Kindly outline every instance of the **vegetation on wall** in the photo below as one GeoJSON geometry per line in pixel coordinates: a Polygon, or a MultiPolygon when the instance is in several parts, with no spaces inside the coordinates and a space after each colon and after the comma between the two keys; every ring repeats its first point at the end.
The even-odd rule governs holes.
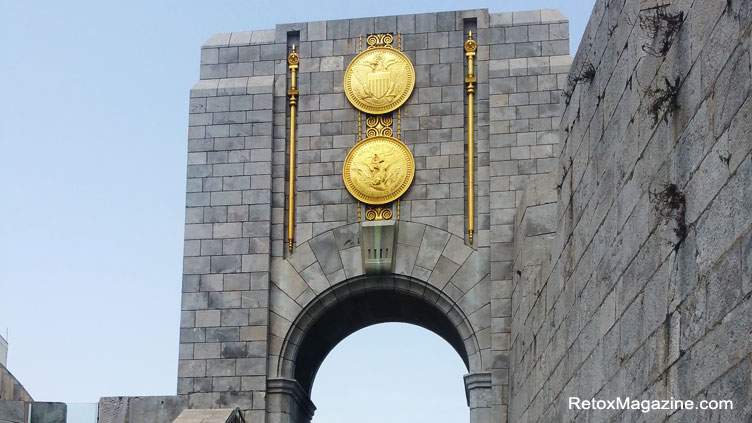
{"type": "Polygon", "coordinates": [[[570,73],[568,86],[563,92],[565,99],[565,103],[568,105],[572,94],[577,85],[584,82],[589,84],[594,79],[596,72],[594,65],[588,61],[584,61],[576,73],[570,73]]]}
{"type": "Polygon", "coordinates": [[[659,57],[665,56],[670,49],[684,21],[684,12],[670,13],[667,9],[667,5],[660,5],[656,7],[643,12],[639,16],[639,22],[641,30],[651,39],[651,43],[647,43],[642,46],[643,51],[649,54],[659,57]],[[655,43],[655,48],[652,44],[655,43]]]}
{"type": "Polygon", "coordinates": [[[686,209],[685,202],[685,196],[676,184],[667,182],[661,185],[661,190],[656,192],[651,193],[651,197],[655,204],[655,208],[663,220],[663,224],[672,224],[675,238],[671,243],[673,248],[676,250],[687,235],[687,226],[685,220],[685,213],[686,209]]]}
{"type": "Polygon", "coordinates": [[[668,78],[664,78],[665,84],[665,88],[656,87],[658,88],[648,90],[648,97],[652,98],[652,101],[648,107],[648,112],[651,116],[654,124],[657,124],[661,117],[667,122],[669,114],[679,109],[678,96],[681,80],[677,75],[673,83],[668,78]]]}

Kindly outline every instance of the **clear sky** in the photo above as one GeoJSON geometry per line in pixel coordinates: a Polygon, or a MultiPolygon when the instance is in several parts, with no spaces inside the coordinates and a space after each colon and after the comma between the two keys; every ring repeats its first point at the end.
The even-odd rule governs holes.
{"type": "MultiPolygon", "coordinates": [[[[0,106],[0,333],[9,332],[9,367],[38,401],[95,402],[103,395],[174,395],[176,386],[186,163],[186,146],[189,90],[198,79],[200,45],[213,33],[273,28],[278,23],[479,8],[499,12],[558,7],[569,19],[573,54],[588,20],[594,0],[424,1],[242,1],[238,0],[31,1],[0,0],[0,78],[3,84],[0,106]]],[[[404,325],[389,324],[362,330],[344,341],[324,363],[313,390],[322,417],[343,387],[336,376],[355,373],[380,400],[354,395],[352,409],[363,417],[377,408],[399,407],[404,418],[408,404],[448,404],[442,395],[452,391],[458,413],[466,413],[461,377],[464,372],[461,360],[446,342],[424,330],[404,325]],[[425,352],[432,359],[417,367],[425,352]],[[399,347],[409,340],[415,348],[399,347]]]]}

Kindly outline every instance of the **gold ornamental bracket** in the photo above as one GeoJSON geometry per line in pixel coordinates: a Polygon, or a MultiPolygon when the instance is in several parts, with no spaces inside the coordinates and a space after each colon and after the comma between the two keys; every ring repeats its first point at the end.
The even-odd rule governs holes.
{"type": "Polygon", "coordinates": [[[295,217],[294,213],[295,191],[295,148],[296,126],[296,114],[298,93],[297,84],[297,74],[300,58],[293,43],[292,49],[287,58],[289,68],[291,75],[290,87],[287,92],[290,111],[289,169],[288,218],[288,250],[292,253],[294,240],[295,217]]]}
{"type": "Polygon", "coordinates": [[[365,215],[367,221],[373,221],[388,220],[392,218],[393,214],[392,210],[391,205],[384,207],[379,206],[367,207],[365,215]]]}
{"type": "Polygon", "coordinates": [[[368,48],[357,55],[347,67],[344,78],[344,89],[347,98],[357,109],[368,114],[377,115],[388,113],[397,109],[407,101],[415,86],[415,70],[409,58],[399,50],[392,47],[393,36],[389,34],[372,34],[367,37],[368,48]]]}
{"type": "Polygon", "coordinates": [[[468,223],[469,243],[473,244],[474,222],[474,97],[476,80],[473,63],[477,48],[477,43],[472,37],[472,31],[469,30],[468,39],[464,44],[464,48],[468,63],[468,71],[465,79],[467,94],[468,125],[467,129],[468,133],[468,223]]]}
{"type": "Polygon", "coordinates": [[[375,34],[371,34],[367,36],[366,41],[368,48],[381,47],[391,47],[394,39],[393,35],[390,33],[379,33],[375,34]]]}

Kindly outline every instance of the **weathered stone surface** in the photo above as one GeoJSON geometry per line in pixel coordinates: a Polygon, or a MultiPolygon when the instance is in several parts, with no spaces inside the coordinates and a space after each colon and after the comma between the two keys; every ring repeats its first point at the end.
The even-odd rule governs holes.
{"type": "Polygon", "coordinates": [[[25,404],[23,401],[9,400],[5,400],[0,401],[0,422],[7,423],[26,423],[25,416],[25,404]]]}
{"type": "MultiPolygon", "coordinates": [[[[513,236],[508,235],[509,216],[496,220],[498,239],[513,243],[513,262],[499,260],[498,275],[511,265],[511,304],[491,301],[492,317],[511,309],[510,355],[494,354],[510,373],[509,421],[644,420],[645,414],[557,408],[569,397],[608,399],[640,392],[648,399],[671,397],[695,400],[744,397],[747,393],[750,349],[748,333],[751,317],[740,317],[752,306],[745,281],[745,241],[752,226],[749,147],[740,147],[749,93],[749,33],[739,32],[725,5],[708,2],[673,3],[671,13],[683,12],[682,34],[666,44],[670,52],[659,58],[645,53],[657,45],[634,35],[641,25],[632,16],[650,14],[650,2],[627,1],[619,12],[598,0],[581,44],[568,80],[535,82],[563,89],[566,102],[559,128],[560,143],[550,151],[500,137],[497,156],[518,161],[517,167],[507,166],[496,177],[511,177],[532,170],[526,160],[546,160],[557,152],[559,173],[555,180],[531,179],[518,201],[513,236]],[[667,112],[654,95],[656,87],[665,87],[666,81],[682,81],[676,100],[679,108],[667,112]],[[652,105],[667,113],[665,119],[651,117],[647,111],[652,105]],[[582,70],[594,64],[594,80],[582,81],[582,70]],[[685,57],[702,57],[703,65],[698,67],[685,57]],[[650,88],[633,82],[652,80],[650,88]]],[[[534,88],[533,80],[522,79],[546,65],[533,57],[536,46],[526,44],[509,63],[509,75],[518,78],[492,86],[500,103],[517,108],[506,115],[520,119],[539,95],[515,96],[514,90],[534,88]]],[[[549,42],[565,35],[569,27],[552,13],[541,10],[540,19],[533,13],[512,13],[511,23],[527,22],[527,30],[506,30],[507,43],[512,36],[522,45],[544,35],[542,24],[548,22],[549,42]]],[[[744,421],[736,408],[701,415],[684,411],[652,415],[654,419],[672,421],[708,420],[744,421]]],[[[550,72],[571,62],[566,56],[549,57],[550,72]]],[[[509,16],[491,16],[491,23],[510,24],[509,16]]],[[[545,105],[539,111],[556,115],[556,106],[545,105]]],[[[496,345],[507,345],[502,335],[492,339],[496,345]]],[[[508,131],[522,130],[525,125],[511,124],[508,131]]],[[[506,65],[493,66],[505,75],[506,65]]],[[[497,205],[510,200],[498,196],[497,205]]]]}
{"type": "Polygon", "coordinates": [[[172,423],[177,416],[188,406],[188,398],[185,396],[166,396],[164,397],[103,397],[99,402],[98,421],[106,423],[145,423],[149,422],[158,423],[172,423]]]}
{"type": "Polygon", "coordinates": [[[49,423],[66,423],[67,419],[67,405],[64,403],[42,402],[35,402],[31,404],[30,411],[30,422],[49,423]]]}
{"type": "MultiPolygon", "coordinates": [[[[306,328],[335,303],[345,304],[357,290],[390,288],[395,292],[408,292],[444,317],[455,326],[458,352],[465,348],[472,372],[489,376],[472,396],[472,422],[505,421],[507,413],[513,324],[511,299],[517,205],[530,178],[558,171],[555,125],[561,114],[560,97],[569,69],[567,20],[556,10],[491,14],[485,9],[277,25],[274,30],[230,33],[212,37],[202,49],[201,80],[191,92],[184,284],[179,391],[192,408],[213,408],[225,404],[264,414],[269,422],[298,421],[308,405],[292,383],[271,383],[287,388],[268,397],[263,378],[294,377],[286,373],[294,364],[289,352],[303,347],[306,328]],[[393,128],[415,156],[416,174],[410,189],[392,209],[399,218],[393,268],[396,275],[364,276],[360,231],[365,205],[357,204],[343,186],[341,163],[358,138],[358,115],[344,95],[343,76],[350,59],[362,48],[356,41],[376,31],[401,33],[394,43],[415,63],[416,88],[398,116],[400,122],[393,128]],[[467,177],[464,33],[472,30],[479,44],[476,60],[475,208],[473,244],[467,232],[467,177]],[[288,222],[288,71],[283,58],[293,42],[300,52],[295,204],[293,222],[288,222]],[[491,367],[503,362],[506,376],[490,376],[491,367]],[[294,224],[293,252],[288,251],[287,230],[294,224]],[[237,390],[251,402],[227,395],[237,390]]],[[[553,236],[558,225],[555,196],[530,208],[525,221],[530,237],[553,236]]],[[[546,249],[527,247],[529,262],[538,264],[546,249]]]]}
{"type": "Polygon", "coordinates": [[[240,409],[236,408],[237,409],[192,409],[184,410],[172,423],[246,423],[242,416],[240,409]]]}

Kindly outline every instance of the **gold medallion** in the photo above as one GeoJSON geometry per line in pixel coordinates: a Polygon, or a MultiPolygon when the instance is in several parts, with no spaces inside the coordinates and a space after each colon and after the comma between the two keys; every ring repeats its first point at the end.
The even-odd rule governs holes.
{"type": "Polygon", "coordinates": [[[367,139],[355,145],[350,151],[345,159],[343,169],[343,177],[346,188],[355,198],[364,203],[377,205],[388,203],[397,199],[408,189],[414,177],[415,167],[414,159],[408,148],[400,141],[391,137],[379,136],[367,139]]]}
{"type": "Polygon", "coordinates": [[[344,80],[344,87],[347,98],[358,109],[366,113],[378,115],[393,111],[400,107],[409,97],[415,85],[415,72],[411,62],[403,53],[391,47],[385,46],[381,47],[371,47],[356,56],[346,70],[344,80]]]}

